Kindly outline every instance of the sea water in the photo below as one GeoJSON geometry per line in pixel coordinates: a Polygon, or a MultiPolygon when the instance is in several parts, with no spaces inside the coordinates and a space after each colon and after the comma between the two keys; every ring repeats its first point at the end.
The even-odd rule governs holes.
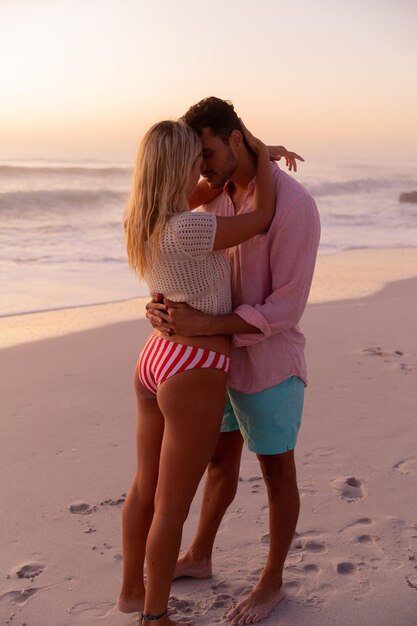
{"type": "MultiPolygon", "coordinates": [[[[135,279],[127,264],[123,235],[123,214],[127,202],[132,175],[129,165],[123,163],[42,161],[32,162],[3,162],[0,167],[0,316],[127,299],[147,293],[146,286],[135,279]]],[[[404,161],[312,160],[300,165],[295,177],[315,196],[321,215],[322,233],[319,254],[330,254],[357,248],[394,248],[417,247],[417,204],[399,202],[400,193],[417,189],[417,162],[404,161]]]]}

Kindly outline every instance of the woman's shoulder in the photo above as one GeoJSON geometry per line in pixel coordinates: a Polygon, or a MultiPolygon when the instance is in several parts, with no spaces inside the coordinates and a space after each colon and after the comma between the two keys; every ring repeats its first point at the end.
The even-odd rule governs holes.
{"type": "Polygon", "coordinates": [[[201,229],[203,230],[212,229],[216,221],[216,216],[210,213],[195,211],[185,211],[175,215],[170,219],[169,224],[172,229],[178,232],[190,229],[192,230],[201,229]]]}
{"type": "Polygon", "coordinates": [[[166,233],[166,241],[170,240],[176,243],[186,255],[199,258],[211,253],[213,248],[217,222],[214,214],[190,211],[185,211],[174,216],[170,219],[166,233]]]}

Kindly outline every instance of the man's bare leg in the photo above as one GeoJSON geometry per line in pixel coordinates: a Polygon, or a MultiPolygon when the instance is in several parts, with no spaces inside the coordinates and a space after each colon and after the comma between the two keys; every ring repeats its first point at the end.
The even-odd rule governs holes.
{"type": "Polygon", "coordinates": [[[212,574],[212,553],[215,539],[218,529],[226,511],[236,495],[243,441],[240,430],[220,434],[216,448],[208,466],[207,475],[202,502],[198,527],[192,543],[185,553],[179,558],[174,574],[174,578],[185,576],[197,578],[210,578],[212,574]]]}
{"type": "Polygon", "coordinates": [[[258,622],[266,617],[284,597],[282,589],[282,578],[284,565],[295,531],[299,513],[300,503],[294,458],[294,450],[278,455],[258,455],[264,479],[267,487],[269,504],[270,545],[268,558],[259,580],[250,594],[235,607],[227,616],[233,626],[258,622]]]}

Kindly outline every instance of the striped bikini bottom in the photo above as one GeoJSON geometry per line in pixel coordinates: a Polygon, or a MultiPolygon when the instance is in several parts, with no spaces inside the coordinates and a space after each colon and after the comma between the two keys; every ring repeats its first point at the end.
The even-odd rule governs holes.
{"type": "Polygon", "coordinates": [[[188,370],[205,368],[220,369],[227,373],[230,366],[230,358],[223,354],[206,349],[177,343],[153,334],[146,343],[138,359],[138,373],[141,382],[148,390],[156,394],[158,386],[167,379],[181,372],[188,370]]]}

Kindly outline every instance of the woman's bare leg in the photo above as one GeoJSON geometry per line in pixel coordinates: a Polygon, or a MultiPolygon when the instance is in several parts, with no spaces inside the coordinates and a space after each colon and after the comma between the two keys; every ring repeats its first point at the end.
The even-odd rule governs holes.
{"type": "MultiPolygon", "coordinates": [[[[226,386],[226,375],[221,371],[213,369],[186,371],[165,381],[158,389],[158,402],[165,419],[165,427],[161,451],[158,482],[155,501],[155,509],[146,547],[147,581],[145,604],[145,613],[156,615],[161,614],[167,606],[172,580],[181,542],[183,524],[188,514],[189,508],[199,483],[217,442],[224,407],[226,386]]],[[[167,616],[157,621],[158,626],[174,624],[167,616]]]]}
{"type": "Polygon", "coordinates": [[[123,537],[123,582],[118,601],[118,607],[121,612],[129,613],[143,610],[145,593],[143,574],[146,542],[154,511],[154,502],[158,475],[159,459],[164,427],[164,419],[158,406],[156,396],[147,391],[140,383],[137,372],[135,370],[134,383],[136,392],[137,412],[137,470],[127,496],[122,515],[123,537]]]}
{"type": "Polygon", "coordinates": [[[184,576],[198,578],[210,578],[212,574],[212,555],[214,543],[218,529],[229,505],[233,502],[237,490],[243,441],[240,430],[220,433],[216,447],[208,465],[205,485],[197,530],[192,542],[186,551],[178,560],[173,578],[184,576]]]}

